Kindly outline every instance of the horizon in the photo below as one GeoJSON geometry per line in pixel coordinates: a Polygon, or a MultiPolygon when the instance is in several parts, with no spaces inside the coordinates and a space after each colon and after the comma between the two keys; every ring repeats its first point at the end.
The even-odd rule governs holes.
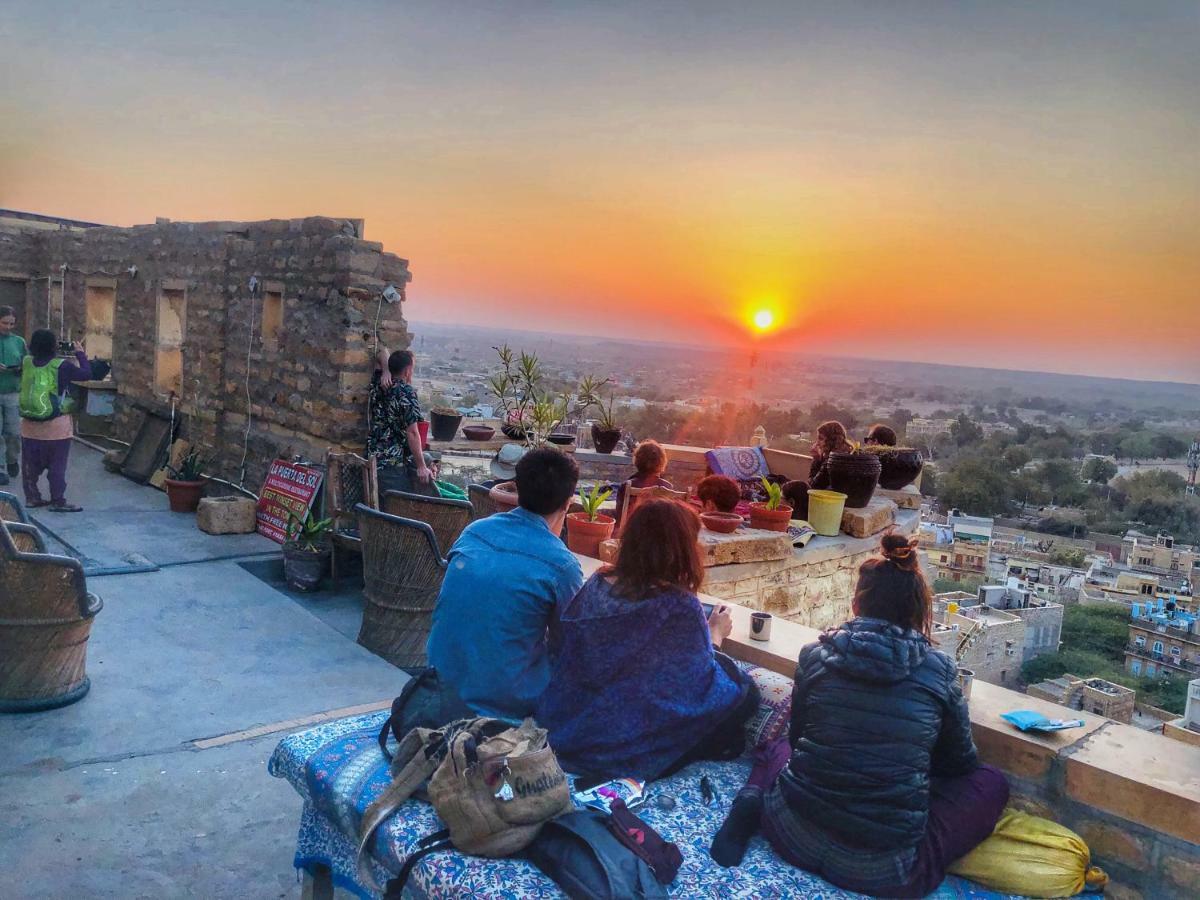
{"type": "Polygon", "coordinates": [[[646,340],[668,344],[1193,385],[1199,383],[1200,285],[1200,94],[1200,8],[1185,2],[1036,5],[847,2],[829,8],[764,2],[737,9],[706,3],[650,8],[634,4],[358,5],[338,9],[268,3],[163,10],[117,0],[78,7],[15,2],[0,25],[0,76],[10,88],[0,105],[8,129],[0,144],[0,206],[103,223],[291,218],[331,211],[366,220],[366,237],[413,263],[407,315],[436,323],[646,340]]]}

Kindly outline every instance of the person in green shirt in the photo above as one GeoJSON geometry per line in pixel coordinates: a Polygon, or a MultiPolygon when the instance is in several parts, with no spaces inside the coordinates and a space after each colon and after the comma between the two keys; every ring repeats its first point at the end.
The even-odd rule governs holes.
{"type": "Polygon", "coordinates": [[[19,389],[22,360],[27,354],[26,344],[23,338],[15,332],[16,318],[14,309],[9,306],[0,306],[0,439],[4,446],[5,467],[0,469],[0,485],[8,485],[10,476],[15,477],[19,472],[19,461],[21,448],[19,404],[19,389]]]}

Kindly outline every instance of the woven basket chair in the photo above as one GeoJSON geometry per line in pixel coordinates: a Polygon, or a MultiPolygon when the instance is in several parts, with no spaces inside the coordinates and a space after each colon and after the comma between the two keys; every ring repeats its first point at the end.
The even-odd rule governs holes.
{"type": "Polygon", "coordinates": [[[636,487],[626,482],[620,520],[622,530],[632,511],[641,501],[649,499],[671,499],[682,502],[686,501],[688,495],[686,491],[677,491],[660,485],[656,485],[643,488],[636,487]]]}
{"type": "Polygon", "coordinates": [[[489,487],[478,484],[468,484],[467,488],[469,500],[473,510],[475,519],[480,519],[506,510],[497,505],[491,498],[489,487]]]}
{"type": "Polygon", "coordinates": [[[88,592],[81,563],[72,558],[46,554],[36,529],[0,522],[0,712],[28,712],[64,706],[82,698],[91,687],[86,672],[86,649],[92,622],[104,603],[88,592]],[[37,553],[19,549],[17,539],[33,540],[37,553]]]}
{"type": "Polygon", "coordinates": [[[432,614],[447,566],[446,560],[441,556],[433,529],[426,523],[387,514],[360,504],[356,509],[363,550],[365,602],[358,643],[400,668],[421,667],[427,665],[426,644],[432,621],[432,614]]]}
{"type": "Polygon", "coordinates": [[[334,551],[331,555],[331,579],[337,583],[337,559],[339,549],[358,553],[362,551],[355,508],[360,503],[372,508],[379,508],[376,463],[374,457],[365,458],[352,453],[329,450],[326,455],[325,508],[324,515],[333,519],[331,534],[334,551]]]}
{"type": "Polygon", "coordinates": [[[399,491],[386,491],[381,498],[381,508],[383,512],[399,517],[424,522],[432,527],[437,541],[440,555],[446,556],[456,540],[472,519],[473,506],[466,501],[415,494],[399,491]]]}
{"type": "Polygon", "coordinates": [[[0,520],[8,522],[31,524],[30,520],[20,499],[12,493],[0,491],[0,520]]]}

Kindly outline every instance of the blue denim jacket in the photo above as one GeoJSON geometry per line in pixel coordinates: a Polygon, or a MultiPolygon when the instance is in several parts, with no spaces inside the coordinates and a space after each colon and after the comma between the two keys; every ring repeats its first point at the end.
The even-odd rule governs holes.
{"type": "Polygon", "coordinates": [[[435,607],[428,645],[429,663],[465,703],[480,714],[513,720],[532,715],[549,681],[547,627],[556,606],[572,598],[583,584],[580,563],[540,516],[520,508],[475,521],[466,528],[450,550],[445,578],[435,607]]]}

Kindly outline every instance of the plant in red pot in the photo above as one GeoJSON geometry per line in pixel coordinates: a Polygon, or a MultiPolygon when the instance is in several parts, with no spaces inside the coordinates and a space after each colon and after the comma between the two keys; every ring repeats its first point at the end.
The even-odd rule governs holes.
{"type": "Polygon", "coordinates": [[[586,494],[581,488],[579,495],[583,511],[567,514],[567,546],[573,552],[595,558],[599,558],[599,548],[601,543],[611,537],[615,524],[615,518],[599,513],[601,506],[611,493],[609,489],[602,490],[598,483],[586,494]]]}
{"type": "Polygon", "coordinates": [[[793,508],[783,502],[782,490],[780,486],[762,477],[762,483],[767,495],[767,501],[750,503],[750,528],[785,532],[791,519],[793,508]]]}
{"type": "Polygon", "coordinates": [[[611,453],[622,437],[622,429],[616,424],[613,414],[614,395],[610,394],[607,406],[601,401],[595,402],[599,412],[596,422],[592,425],[591,430],[594,446],[597,452],[604,453],[611,453]]]}
{"type": "Polygon", "coordinates": [[[197,509],[207,481],[203,475],[205,460],[197,449],[192,449],[180,461],[178,467],[167,465],[169,476],[165,480],[165,487],[168,498],[170,510],[174,512],[194,513],[197,509]]]}

